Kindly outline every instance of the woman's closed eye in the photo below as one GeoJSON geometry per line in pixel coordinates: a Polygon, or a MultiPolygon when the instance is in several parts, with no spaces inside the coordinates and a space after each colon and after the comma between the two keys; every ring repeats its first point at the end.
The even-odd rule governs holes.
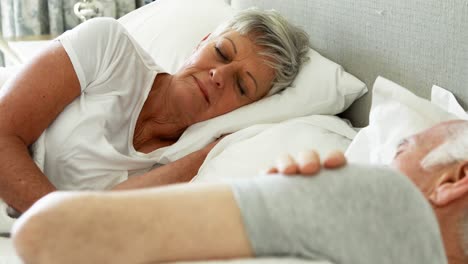
{"type": "Polygon", "coordinates": [[[215,50],[217,54],[224,62],[228,62],[229,60],[229,59],[221,50],[218,46],[215,46],[215,50]]]}
{"type": "MultiPolygon", "coordinates": [[[[244,84],[244,82],[241,77],[237,77],[236,80],[236,84],[238,88],[239,93],[243,96],[247,95],[246,94],[247,89],[244,84]]],[[[215,45],[215,50],[218,56],[225,62],[229,62],[230,60],[227,55],[225,55],[222,51],[220,47],[216,46],[215,45]]]]}
{"type": "Polygon", "coordinates": [[[247,95],[246,94],[246,90],[247,90],[243,85],[243,81],[239,76],[237,79],[237,84],[239,91],[239,93],[243,96],[247,95]]]}

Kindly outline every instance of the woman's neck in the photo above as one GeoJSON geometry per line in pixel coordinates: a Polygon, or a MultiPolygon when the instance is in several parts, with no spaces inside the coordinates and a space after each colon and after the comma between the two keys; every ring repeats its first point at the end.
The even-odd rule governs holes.
{"type": "Polygon", "coordinates": [[[136,122],[133,141],[135,149],[150,149],[153,147],[157,148],[174,143],[188,126],[178,117],[180,116],[174,108],[175,103],[170,100],[171,91],[169,89],[172,76],[168,74],[158,74],[155,79],[155,80],[136,122]]]}

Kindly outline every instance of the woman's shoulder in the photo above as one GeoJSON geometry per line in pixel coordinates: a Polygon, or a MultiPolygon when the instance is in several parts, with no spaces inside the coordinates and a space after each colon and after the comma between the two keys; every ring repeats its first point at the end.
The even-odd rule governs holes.
{"type": "Polygon", "coordinates": [[[101,37],[103,41],[107,43],[109,47],[113,47],[116,49],[126,50],[124,52],[126,55],[123,57],[128,57],[127,55],[131,52],[135,52],[135,55],[139,57],[146,66],[151,69],[156,69],[159,71],[164,71],[160,67],[156,65],[153,58],[144,50],[139,42],[135,40],[130,32],[117,20],[113,18],[105,17],[100,17],[98,18],[91,19],[92,23],[90,26],[95,30],[97,35],[101,37]]]}
{"type": "Polygon", "coordinates": [[[88,20],[79,25],[76,29],[84,31],[85,30],[92,34],[97,34],[96,37],[103,36],[114,36],[127,35],[128,33],[122,24],[117,20],[113,18],[107,17],[99,17],[88,20]]]}

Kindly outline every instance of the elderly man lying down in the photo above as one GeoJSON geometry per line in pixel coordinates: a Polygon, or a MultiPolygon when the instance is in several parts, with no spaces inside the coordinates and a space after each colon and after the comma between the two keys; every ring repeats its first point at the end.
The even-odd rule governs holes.
{"type": "Polygon", "coordinates": [[[325,161],[324,166],[338,169],[324,169],[315,177],[291,177],[285,175],[314,174],[321,168],[318,156],[313,153],[305,153],[297,162],[289,158],[275,169],[284,175],[266,175],[252,179],[219,184],[184,184],[138,191],[106,192],[57,192],[44,197],[20,218],[13,230],[13,239],[19,255],[27,263],[153,263],[183,260],[218,259],[280,255],[327,261],[334,263],[410,263],[415,264],[468,263],[467,230],[468,220],[468,121],[457,120],[442,123],[402,141],[399,147],[391,168],[346,164],[342,153],[335,154],[325,161]]]}

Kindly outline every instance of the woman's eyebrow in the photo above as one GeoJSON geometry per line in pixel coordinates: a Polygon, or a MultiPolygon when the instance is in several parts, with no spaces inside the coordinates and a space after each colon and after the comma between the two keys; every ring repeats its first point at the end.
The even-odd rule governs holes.
{"type": "Polygon", "coordinates": [[[228,40],[229,40],[233,47],[235,55],[236,53],[237,55],[237,49],[235,44],[233,40],[227,37],[223,37],[228,40]]]}

